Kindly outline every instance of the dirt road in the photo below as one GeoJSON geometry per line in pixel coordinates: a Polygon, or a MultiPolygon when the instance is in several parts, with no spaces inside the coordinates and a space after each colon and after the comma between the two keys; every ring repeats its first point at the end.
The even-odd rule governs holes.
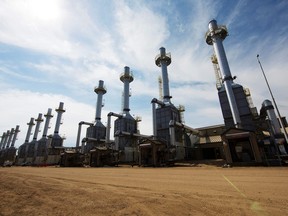
{"type": "Polygon", "coordinates": [[[46,167],[39,168],[33,167],[9,167],[0,169],[0,215],[90,215],[214,215],[288,215],[288,168],[237,168],[191,167],[150,168],[126,167],[104,168],[68,168],[46,167]]]}

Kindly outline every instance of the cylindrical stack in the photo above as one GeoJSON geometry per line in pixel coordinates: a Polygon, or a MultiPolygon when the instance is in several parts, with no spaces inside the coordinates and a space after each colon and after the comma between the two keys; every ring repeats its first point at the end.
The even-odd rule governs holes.
{"type": "Polygon", "coordinates": [[[241,121],[238,108],[236,102],[232,87],[233,79],[232,77],[227,59],[222,41],[225,39],[228,34],[226,27],[222,26],[218,26],[216,20],[211,20],[209,23],[209,29],[207,33],[206,34],[206,40],[207,44],[212,45],[213,45],[215,53],[217,58],[221,73],[222,73],[223,83],[225,87],[226,92],[230,107],[235,127],[241,127],[241,121]]]}
{"type": "Polygon", "coordinates": [[[269,100],[265,100],[262,104],[262,108],[265,110],[269,120],[272,127],[272,131],[273,135],[277,135],[282,134],[281,130],[280,125],[276,116],[274,108],[271,101],[269,100]]]}
{"type": "Polygon", "coordinates": [[[47,137],[48,127],[49,129],[50,119],[54,116],[50,113],[52,113],[52,109],[50,108],[48,108],[47,114],[44,115],[45,119],[46,118],[44,127],[42,137],[45,138],[47,137]]]}
{"type": "Polygon", "coordinates": [[[166,104],[172,103],[170,101],[171,95],[170,97],[169,87],[169,83],[167,67],[168,66],[171,64],[171,57],[170,53],[166,53],[166,51],[164,47],[161,47],[160,50],[160,54],[156,56],[155,60],[155,64],[159,67],[161,67],[163,84],[163,102],[166,104]]]}
{"type": "Polygon", "coordinates": [[[98,87],[95,88],[94,91],[98,96],[97,99],[96,109],[96,113],[95,118],[96,122],[101,121],[101,116],[102,104],[103,96],[106,92],[106,90],[104,86],[104,82],[103,80],[99,80],[99,84],[98,87]]]}
{"type": "Polygon", "coordinates": [[[54,132],[54,135],[58,134],[59,132],[60,127],[61,123],[62,114],[65,112],[64,107],[64,103],[62,102],[60,102],[59,107],[60,108],[56,109],[57,114],[57,118],[54,132]]]}
{"type": "Polygon", "coordinates": [[[130,68],[126,66],[124,68],[124,72],[125,73],[121,74],[120,79],[124,84],[124,103],[123,112],[125,115],[124,117],[130,116],[129,111],[130,111],[129,104],[129,85],[134,79],[131,73],[130,72],[130,68]]]}
{"type": "Polygon", "coordinates": [[[7,130],[5,138],[3,143],[2,148],[3,150],[5,148],[8,140],[10,136],[10,130],[7,130]]]}
{"type": "Polygon", "coordinates": [[[27,123],[28,127],[27,134],[26,133],[25,143],[28,143],[29,141],[32,129],[32,127],[36,124],[34,122],[34,118],[31,118],[29,123],[27,123]]]}
{"type": "Polygon", "coordinates": [[[12,147],[16,146],[15,145],[16,139],[17,141],[17,136],[20,131],[19,129],[19,125],[16,125],[16,127],[12,141],[11,146],[12,147]]]}
{"type": "Polygon", "coordinates": [[[36,125],[34,134],[33,139],[33,141],[37,141],[37,139],[38,135],[41,122],[43,122],[42,115],[40,112],[38,115],[38,117],[39,118],[35,119],[36,125]]]}
{"type": "Polygon", "coordinates": [[[1,150],[4,143],[5,138],[6,136],[6,132],[3,132],[1,139],[0,146],[0,150],[1,150]]]}
{"type": "Polygon", "coordinates": [[[12,127],[8,140],[7,141],[6,148],[9,148],[10,146],[10,144],[12,140],[12,138],[14,134],[15,129],[13,128],[12,127]]]}

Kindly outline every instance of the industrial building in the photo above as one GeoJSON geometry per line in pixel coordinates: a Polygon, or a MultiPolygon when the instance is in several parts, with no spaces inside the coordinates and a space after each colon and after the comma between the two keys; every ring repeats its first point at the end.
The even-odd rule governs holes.
{"type": "MultiPolygon", "coordinates": [[[[216,87],[223,118],[223,124],[197,128],[193,128],[185,124],[182,115],[185,110],[183,105],[175,106],[172,102],[169,88],[168,67],[172,61],[171,54],[163,47],[159,48],[160,53],[155,58],[155,65],[161,69],[161,76],[159,80],[159,99],[155,98],[151,99],[152,109],[152,119],[153,135],[144,135],[140,133],[138,125],[140,118],[130,115],[130,83],[134,82],[134,77],[129,67],[125,66],[123,71],[120,75],[120,80],[123,84],[123,103],[121,112],[109,112],[107,116],[107,126],[101,122],[101,112],[103,105],[103,96],[108,93],[103,80],[99,80],[99,85],[93,89],[97,96],[95,122],[80,121],[78,125],[78,133],[75,147],[63,147],[64,138],[59,135],[62,115],[65,111],[63,101],[56,110],[57,116],[54,133],[48,136],[49,122],[53,116],[50,107],[44,116],[46,119],[42,137],[38,140],[38,134],[40,126],[43,121],[41,112],[36,119],[31,118],[29,122],[25,142],[18,148],[18,155],[16,159],[16,150],[14,146],[19,129],[19,125],[3,133],[0,145],[0,166],[6,161],[16,162],[17,165],[34,165],[39,166],[44,165],[79,166],[88,165],[93,167],[118,165],[122,163],[143,166],[167,166],[179,161],[196,160],[221,160],[228,164],[239,165],[282,165],[287,159],[288,146],[285,137],[285,128],[281,127],[275,113],[273,103],[265,98],[259,113],[253,103],[250,90],[235,82],[236,76],[232,76],[223,44],[229,32],[225,26],[217,24],[216,20],[211,20],[208,25],[208,30],[205,36],[207,44],[213,46],[214,53],[211,58],[216,80],[216,87]],[[83,125],[87,126],[85,137],[81,137],[81,133],[83,125]],[[111,132],[112,117],[116,118],[114,122],[114,131],[111,132]],[[30,142],[31,131],[36,123],[33,138],[30,142]],[[113,138],[109,138],[112,132],[113,138]]],[[[282,117],[281,121],[285,122],[284,126],[287,127],[287,121],[282,117]]]]}

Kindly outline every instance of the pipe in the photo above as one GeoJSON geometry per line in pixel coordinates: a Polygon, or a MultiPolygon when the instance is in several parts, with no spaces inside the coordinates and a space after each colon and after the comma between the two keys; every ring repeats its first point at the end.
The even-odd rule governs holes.
{"type": "Polygon", "coordinates": [[[207,44],[212,45],[213,45],[215,53],[217,58],[221,73],[222,73],[223,83],[226,91],[227,97],[232,115],[234,124],[236,128],[241,128],[241,121],[239,112],[236,101],[235,96],[233,92],[232,85],[233,81],[224,48],[222,41],[225,39],[228,34],[226,27],[222,26],[218,26],[216,20],[211,20],[208,25],[209,29],[209,30],[206,34],[206,40],[207,44]]]}
{"type": "Polygon", "coordinates": [[[106,133],[106,143],[109,143],[110,141],[110,137],[111,121],[111,116],[114,116],[120,118],[124,117],[122,115],[111,112],[109,114],[108,112],[107,118],[108,118],[107,122],[106,133]]]}
{"type": "Polygon", "coordinates": [[[50,121],[50,119],[54,116],[50,113],[52,113],[52,109],[50,108],[48,108],[47,114],[44,115],[45,119],[46,118],[44,127],[42,137],[45,138],[46,138],[49,127],[50,121]]]}
{"type": "Polygon", "coordinates": [[[151,137],[151,136],[140,134],[135,133],[131,133],[124,131],[119,131],[117,134],[117,136],[121,136],[122,135],[126,136],[139,137],[147,138],[151,137]]]}
{"type": "Polygon", "coordinates": [[[32,128],[35,124],[34,123],[34,118],[31,118],[29,123],[27,123],[28,127],[27,134],[26,133],[25,143],[28,143],[30,138],[32,128]]]}
{"type": "Polygon", "coordinates": [[[276,116],[274,108],[271,101],[269,100],[265,100],[262,104],[262,108],[265,110],[269,120],[270,120],[272,128],[271,127],[273,135],[277,135],[282,134],[280,126],[276,116]]]}
{"type": "Polygon", "coordinates": [[[153,127],[153,136],[156,137],[157,135],[157,129],[156,114],[156,105],[155,105],[156,103],[162,107],[165,105],[161,100],[160,102],[157,98],[153,98],[151,102],[152,104],[152,111],[153,127]]]}
{"type": "Polygon", "coordinates": [[[170,146],[171,145],[175,146],[175,122],[174,120],[170,120],[169,125],[170,142],[170,146]]]}
{"type": "Polygon", "coordinates": [[[166,55],[166,51],[164,47],[162,47],[158,50],[160,50],[160,54],[157,55],[155,59],[155,64],[159,67],[161,67],[163,84],[163,101],[165,104],[169,104],[171,103],[170,100],[171,97],[169,91],[169,82],[167,68],[171,63],[171,57],[170,53],[167,53],[166,55]]]}
{"type": "Polygon", "coordinates": [[[41,123],[42,121],[43,123],[42,114],[43,113],[39,113],[38,116],[38,117],[39,118],[35,119],[36,125],[33,138],[33,141],[36,141],[38,136],[39,130],[41,123]]]}
{"type": "Polygon", "coordinates": [[[120,75],[120,79],[124,84],[124,102],[123,113],[126,115],[130,116],[129,111],[130,111],[129,104],[129,85],[134,79],[132,73],[130,73],[130,68],[127,66],[124,67],[124,72],[120,75]]]}
{"type": "Polygon", "coordinates": [[[13,135],[14,135],[15,130],[16,129],[12,128],[7,142],[6,147],[7,148],[11,147],[10,146],[10,144],[12,140],[13,135]]]}
{"type": "Polygon", "coordinates": [[[82,126],[83,124],[91,126],[93,126],[93,123],[90,123],[82,121],[80,123],[79,121],[78,128],[77,139],[76,143],[76,147],[79,147],[80,146],[80,142],[81,132],[82,126]]]}
{"type": "Polygon", "coordinates": [[[103,95],[107,92],[104,86],[104,81],[100,80],[99,79],[99,83],[98,87],[95,87],[94,92],[98,95],[97,99],[96,108],[96,113],[95,118],[96,122],[101,120],[101,115],[102,105],[102,101],[103,95]]]}
{"type": "Polygon", "coordinates": [[[8,139],[10,135],[10,130],[7,130],[5,138],[3,144],[2,149],[5,149],[8,139]]]}
{"type": "Polygon", "coordinates": [[[2,137],[1,135],[0,149],[1,151],[2,147],[2,146],[4,142],[6,136],[6,132],[3,132],[2,137]]]}
{"type": "Polygon", "coordinates": [[[64,107],[64,103],[62,102],[60,102],[59,106],[60,107],[54,110],[57,112],[57,118],[55,127],[54,134],[55,135],[59,133],[59,127],[60,129],[62,115],[65,111],[63,107],[64,107]]]}
{"type": "Polygon", "coordinates": [[[19,125],[16,125],[16,127],[12,141],[11,146],[12,147],[16,146],[15,145],[15,141],[16,143],[17,136],[20,131],[19,129],[19,125]]]}

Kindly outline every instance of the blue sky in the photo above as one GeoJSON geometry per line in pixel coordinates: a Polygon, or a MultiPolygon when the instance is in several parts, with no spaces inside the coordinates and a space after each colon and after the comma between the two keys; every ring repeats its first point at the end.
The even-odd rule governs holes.
{"type": "Polygon", "coordinates": [[[196,128],[223,123],[216,89],[214,72],[210,57],[214,49],[205,43],[205,34],[208,29],[208,22],[214,18],[219,23],[227,26],[230,35],[225,39],[224,44],[232,75],[237,75],[236,82],[250,89],[254,104],[259,110],[262,102],[270,96],[256,58],[258,53],[282,116],[288,115],[287,95],[288,45],[288,2],[284,0],[242,0],[238,1],[222,0],[132,1],[82,0],[76,1],[60,0],[2,0],[0,10],[0,96],[1,100],[0,113],[0,134],[20,124],[20,131],[16,146],[23,144],[27,129],[27,123],[31,117],[37,118],[38,113],[46,113],[48,108],[53,108],[54,119],[52,117],[49,133],[53,133],[56,120],[55,109],[62,100],[66,109],[60,130],[61,134],[67,136],[64,146],[75,146],[78,123],[82,121],[92,122],[95,117],[97,95],[93,91],[99,80],[103,80],[108,92],[104,95],[105,105],[102,111],[102,121],[105,125],[108,112],[121,112],[121,98],[124,84],[118,79],[125,66],[129,66],[134,75],[134,81],[130,84],[132,95],[130,99],[130,114],[143,117],[139,127],[142,134],[152,134],[152,125],[151,98],[159,98],[158,77],[161,73],[159,68],[155,65],[154,59],[163,45],[172,56],[172,62],[168,69],[172,102],[176,105],[183,104],[186,109],[184,115],[186,125],[196,128]]]}

